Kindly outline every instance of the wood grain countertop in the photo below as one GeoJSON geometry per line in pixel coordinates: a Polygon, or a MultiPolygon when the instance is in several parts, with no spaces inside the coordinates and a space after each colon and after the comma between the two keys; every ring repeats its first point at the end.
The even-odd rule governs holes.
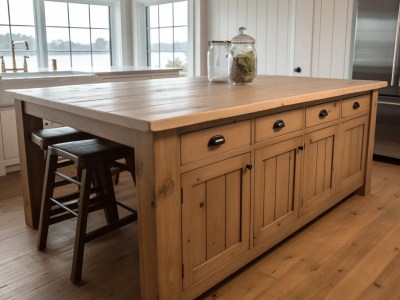
{"type": "Polygon", "coordinates": [[[382,81],[349,80],[274,76],[258,76],[253,83],[246,85],[235,85],[224,83],[211,83],[204,77],[177,78],[159,79],[129,82],[101,83],[29,89],[13,90],[6,91],[10,96],[26,102],[53,108],[83,116],[142,131],[161,131],[226,118],[297,104],[311,102],[316,100],[373,90],[385,87],[387,83],[382,81]]]}

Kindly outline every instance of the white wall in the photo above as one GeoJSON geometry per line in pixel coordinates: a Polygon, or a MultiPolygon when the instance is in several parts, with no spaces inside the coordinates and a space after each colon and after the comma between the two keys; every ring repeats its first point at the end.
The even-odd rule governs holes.
{"type": "Polygon", "coordinates": [[[258,74],[292,75],[339,78],[349,78],[353,43],[354,0],[208,0],[208,14],[205,18],[209,25],[208,36],[210,40],[223,40],[230,39],[237,34],[238,27],[245,26],[249,34],[255,38],[258,56],[258,74]],[[302,72],[293,74],[293,68],[298,66],[302,67],[302,72]]]}

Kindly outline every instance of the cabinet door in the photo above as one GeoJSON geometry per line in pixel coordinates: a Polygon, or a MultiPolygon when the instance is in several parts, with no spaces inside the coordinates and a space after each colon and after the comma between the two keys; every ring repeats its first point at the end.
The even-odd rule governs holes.
{"type": "Polygon", "coordinates": [[[18,145],[17,134],[16,121],[15,110],[14,109],[8,110],[1,111],[2,133],[3,138],[4,158],[7,159],[15,158],[19,156],[18,149],[18,145]]]}
{"type": "Polygon", "coordinates": [[[299,204],[299,190],[301,158],[299,147],[302,145],[300,137],[293,139],[259,149],[255,153],[255,194],[254,217],[254,245],[269,237],[278,230],[298,218],[299,204]]]}
{"type": "Polygon", "coordinates": [[[250,154],[245,154],[191,171],[182,175],[182,234],[183,256],[183,287],[186,288],[213,272],[249,249],[250,196],[250,171],[245,167],[250,161],[250,154]]]}
{"type": "Polygon", "coordinates": [[[340,174],[339,178],[340,182],[340,188],[343,189],[351,186],[362,185],[364,180],[364,176],[366,153],[366,144],[368,128],[368,116],[358,118],[342,123],[340,132],[341,140],[340,170],[340,174]]]}
{"type": "Polygon", "coordinates": [[[301,214],[305,213],[330,197],[334,193],[336,179],[335,175],[337,139],[337,131],[338,126],[333,126],[306,134],[305,139],[305,145],[303,171],[302,197],[301,214]]]}

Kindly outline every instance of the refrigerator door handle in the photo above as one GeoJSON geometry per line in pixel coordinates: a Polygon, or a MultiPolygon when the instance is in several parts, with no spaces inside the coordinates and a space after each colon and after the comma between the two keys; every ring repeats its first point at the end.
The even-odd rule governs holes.
{"type": "Polygon", "coordinates": [[[392,67],[391,86],[399,86],[399,54],[400,56],[399,49],[399,45],[400,25],[400,2],[399,4],[398,13],[396,29],[396,33],[394,51],[393,63],[392,67]]]}

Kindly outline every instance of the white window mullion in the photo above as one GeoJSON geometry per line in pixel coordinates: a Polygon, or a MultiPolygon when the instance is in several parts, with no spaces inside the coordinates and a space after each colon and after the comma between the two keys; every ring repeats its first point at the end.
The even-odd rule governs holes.
{"type": "Polygon", "coordinates": [[[38,0],[34,2],[34,12],[36,28],[37,45],[38,67],[41,68],[48,68],[48,51],[47,47],[46,28],[45,19],[44,0],[38,0]]]}

